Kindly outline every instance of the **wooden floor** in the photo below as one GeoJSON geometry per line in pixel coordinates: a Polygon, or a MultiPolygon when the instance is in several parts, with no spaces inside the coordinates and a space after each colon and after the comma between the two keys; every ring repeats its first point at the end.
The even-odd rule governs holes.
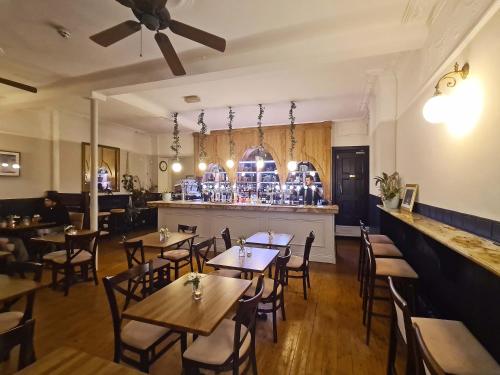
{"type": "MultiPolygon", "coordinates": [[[[359,241],[352,239],[338,239],[337,265],[312,263],[310,298],[306,302],[302,295],[302,285],[300,280],[291,280],[286,292],[287,321],[278,321],[278,344],[273,344],[271,321],[259,321],[257,331],[257,354],[259,374],[385,374],[389,325],[387,319],[375,318],[370,346],[364,344],[365,331],[361,321],[360,299],[358,295],[358,283],[355,275],[359,241]]],[[[97,287],[92,283],[84,283],[73,286],[68,297],[64,297],[62,293],[46,288],[37,293],[35,310],[36,326],[36,354],[40,357],[62,345],[73,347],[103,358],[112,359],[113,339],[111,317],[103,286],[101,281],[97,287]]],[[[99,277],[115,274],[126,268],[124,252],[115,239],[105,240],[100,249],[100,262],[99,277]]],[[[181,374],[180,348],[178,344],[151,367],[150,374],[181,374]]],[[[12,373],[13,363],[0,364],[0,374],[12,373]]],[[[49,281],[49,274],[44,274],[44,280],[49,281]]],[[[149,252],[150,257],[156,256],[156,252],[149,252]]],[[[386,305],[381,309],[387,311],[386,305]]]]}

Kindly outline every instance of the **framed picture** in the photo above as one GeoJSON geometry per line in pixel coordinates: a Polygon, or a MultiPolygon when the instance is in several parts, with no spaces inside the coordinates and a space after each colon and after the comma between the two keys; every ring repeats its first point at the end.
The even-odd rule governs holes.
{"type": "Polygon", "coordinates": [[[406,184],[405,187],[403,195],[403,199],[401,205],[401,209],[403,209],[411,212],[413,209],[414,204],[416,197],[418,188],[418,184],[406,184]]]}
{"type": "Polygon", "coordinates": [[[0,151],[0,176],[20,177],[20,171],[21,167],[20,162],[20,152],[0,151]]]}
{"type": "MultiPolygon", "coordinates": [[[[120,149],[115,147],[98,145],[98,168],[97,172],[98,186],[98,192],[120,192],[120,149]]],[[[88,143],[82,142],[82,191],[86,192],[90,190],[90,162],[90,144],[88,143]]]]}

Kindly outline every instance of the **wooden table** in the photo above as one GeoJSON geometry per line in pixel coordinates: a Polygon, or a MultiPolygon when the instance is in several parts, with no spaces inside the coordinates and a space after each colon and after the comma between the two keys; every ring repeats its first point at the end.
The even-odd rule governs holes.
{"type": "Polygon", "coordinates": [[[0,303],[19,297],[29,293],[42,287],[43,285],[30,279],[15,278],[7,276],[2,274],[0,277],[0,303]]]}
{"type": "Polygon", "coordinates": [[[18,224],[13,227],[8,226],[4,228],[0,228],[0,233],[3,233],[9,235],[17,234],[21,232],[46,228],[57,226],[56,223],[50,222],[48,223],[30,223],[29,225],[19,224],[18,224]]]}
{"type": "MultiPolygon", "coordinates": [[[[63,232],[59,232],[55,233],[50,233],[39,237],[35,237],[31,238],[32,241],[41,243],[59,245],[64,245],[65,243],[65,233],[63,232]]],[[[77,235],[88,234],[92,232],[94,232],[90,230],[85,229],[83,230],[77,230],[77,235]]]]}
{"type": "Polygon", "coordinates": [[[246,239],[246,245],[254,245],[265,246],[271,248],[285,248],[289,246],[294,237],[294,234],[278,233],[273,233],[271,238],[267,232],[257,232],[251,236],[246,239]]]}
{"type": "MultiPolygon", "coordinates": [[[[192,284],[185,285],[188,275],[184,275],[167,286],[129,308],[122,313],[123,318],[157,325],[184,332],[207,336],[211,334],[236,302],[251,285],[252,281],[211,275],[203,275],[201,282],[203,294],[201,300],[195,301],[192,296],[192,284]]],[[[185,348],[185,340],[182,340],[183,351],[185,348]]]]}
{"type": "Polygon", "coordinates": [[[236,270],[240,270],[244,272],[255,272],[262,273],[274,260],[279,255],[279,250],[258,248],[253,248],[245,247],[251,250],[251,256],[239,257],[239,246],[234,246],[218,255],[205,264],[217,268],[223,268],[236,270]]]}
{"type": "Polygon", "coordinates": [[[0,251],[0,259],[2,259],[6,258],[10,255],[14,255],[11,252],[7,251],[0,251]]]}
{"type": "Polygon", "coordinates": [[[129,367],[115,363],[109,360],[103,359],[69,347],[61,347],[36,361],[36,362],[15,374],[24,375],[64,375],[68,374],[77,375],[139,375],[143,373],[129,367]]]}
{"type": "Polygon", "coordinates": [[[161,249],[160,250],[163,257],[163,252],[170,247],[177,245],[185,241],[189,241],[190,247],[193,241],[198,235],[189,233],[177,232],[170,232],[168,239],[162,242],[160,240],[160,236],[159,232],[148,233],[148,234],[130,239],[127,240],[127,242],[139,241],[142,240],[144,247],[161,249]]]}

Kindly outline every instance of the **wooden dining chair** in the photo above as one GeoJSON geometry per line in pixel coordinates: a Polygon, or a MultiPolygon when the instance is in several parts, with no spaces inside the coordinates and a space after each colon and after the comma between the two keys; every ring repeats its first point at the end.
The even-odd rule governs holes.
{"type": "MultiPolygon", "coordinates": [[[[191,240],[186,240],[178,244],[173,250],[164,251],[157,257],[169,260],[170,262],[174,264],[174,279],[179,278],[179,270],[189,265],[191,269],[191,272],[193,272],[193,259],[192,261],[193,250],[192,249],[193,239],[189,239],[191,240]]],[[[197,226],[192,226],[180,224],[178,226],[178,232],[193,234],[196,234],[197,226]]]]}
{"type": "Polygon", "coordinates": [[[65,253],[47,260],[52,272],[52,285],[55,289],[58,283],[63,283],[64,295],[68,296],[70,285],[74,282],[74,278],[76,274],[76,268],[79,267],[81,278],[85,281],[89,281],[88,273],[90,268],[93,274],[94,285],[98,285],[97,271],[96,266],[96,257],[99,239],[99,231],[90,232],[90,233],[69,235],[65,234],[65,253]],[[59,273],[63,275],[62,279],[58,280],[59,273]]]}
{"type": "Polygon", "coordinates": [[[363,277],[365,281],[364,285],[362,305],[363,315],[363,322],[366,326],[366,344],[369,344],[371,328],[371,321],[373,316],[389,318],[390,316],[373,312],[373,305],[375,300],[385,300],[389,302],[390,298],[375,295],[375,289],[380,286],[376,284],[377,280],[387,282],[389,276],[398,280],[399,284],[405,285],[405,290],[411,299],[410,311],[414,309],[415,292],[416,282],[418,279],[418,275],[408,263],[404,259],[382,258],[375,258],[373,253],[372,246],[367,236],[364,236],[367,261],[367,266],[363,277]]]}
{"type": "Polygon", "coordinates": [[[69,212],[69,216],[71,224],[72,225],[78,230],[82,230],[83,229],[84,219],[84,213],[78,212],[69,212]]]}
{"type": "Polygon", "coordinates": [[[217,373],[231,370],[233,375],[240,375],[240,366],[249,360],[249,363],[241,373],[246,373],[251,365],[254,375],[258,374],[256,355],[256,332],[255,334],[257,310],[264,290],[263,282],[259,282],[260,288],[252,298],[239,300],[237,311],[234,319],[224,319],[210,336],[199,336],[184,352],[182,356],[183,367],[187,375],[199,373],[199,369],[213,370],[217,373]]]}
{"type": "Polygon", "coordinates": [[[286,268],[286,284],[288,284],[288,278],[298,278],[302,279],[303,283],[303,289],[304,299],[307,300],[307,289],[310,288],[309,263],[309,258],[312,245],[315,239],[315,235],[313,231],[311,231],[306,239],[303,257],[295,256],[291,256],[286,268]],[[294,272],[294,274],[290,275],[289,272],[294,272]]]}
{"type": "MultiPolygon", "coordinates": [[[[137,265],[146,263],[143,241],[139,240],[140,241],[124,241],[123,244],[129,269],[137,265]]],[[[170,281],[170,261],[162,258],[157,258],[153,260],[153,274],[154,272],[153,289],[158,290],[167,285],[170,281]]]]}
{"type": "Polygon", "coordinates": [[[417,354],[417,370],[416,375],[446,375],[445,371],[441,368],[427,347],[417,323],[413,323],[413,328],[415,339],[417,354]]]}
{"type": "Polygon", "coordinates": [[[18,369],[19,371],[32,363],[36,360],[33,341],[34,335],[34,327],[35,321],[31,319],[22,324],[3,332],[0,332],[0,363],[8,359],[13,348],[20,346],[19,352],[18,369]]]}
{"type": "MultiPolygon", "coordinates": [[[[22,297],[11,299],[3,304],[3,305],[0,309],[0,332],[6,331],[23,324],[32,318],[36,292],[35,290],[30,292],[26,295],[26,302],[24,308],[24,312],[16,311],[11,311],[11,309],[22,297]]],[[[13,262],[8,265],[7,272],[9,276],[25,278],[30,274],[35,282],[40,282],[42,275],[42,264],[27,262],[13,262]]]]}
{"type": "Polygon", "coordinates": [[[114,337],[114,362],[119,363],[122,361],[145,372],[149,372],[149,367],[162,355],[174,345],[181,338],[174,331],[159,326],[131,320],[124,325],[122,317],[122,312],[128,305],[128,301],[133,301],[137,302],[149,295],[152,290],[153,271],[152,264],[152,260],[148,262],[134,266],[128,270],[113,276],[108,276],[103,278],[103,282],[106,292],[112,316],[114,337]],[[117,294],[125,295],[125,303],[122,309],[118,307],[117,294]],[[134,286],[129,290],[122,287],[124,283],[128,284],[131,279],[134,286]],[[142,290],[138,290],[143,280],[146,280],[146,291],[142,290]],[[139,357],[139,360],[129,355],[128,351],[135,354],[139,357]]]}
{"type": "Polygon", "coordinates": [[[224,242],[226,250],[230,249],[232,247],[232,243],[230,233],[230,231],[228,227],[225,228],[225,229],[221,231],[221,236],[224,242]]]}
{"type": "MultiPolygon", "coordinates": [[[[264,288],[262,298],[258,308],[258,313],[268,314],[272,314],[273,324],[273,339],[276,344],[277,340],[277,311],[281,309],[281,315],[284,322],[286,320],[284,291],[286,272],[286,267],[291,257],[291,251],[289,247],[285,251],[284,256],[277,256],[276,265],[274,269],[274,279],[263,278],[264,288]]],[[[245,297],[248,298],[254,296],[255,292],[258,288],[257,284],[261,277],[252,279],[252,285],[245,293],[245,297]]]]}
{"type": "MultiPolygon", "coordinates": [[[[192,246],[197,266],[198,273],[203,273],[204,269],[205,263],[217,255],[216,246],[216,238],[212,237],[202,242],[195,244],[192,246]],[[210,254],[212,251],[212,257],[210,254]]],[[[210,272],[211,275],[221,276],[233,278],[241,278],[241,272],[237,270],[223,269],[216,269],[210,272]]]]}

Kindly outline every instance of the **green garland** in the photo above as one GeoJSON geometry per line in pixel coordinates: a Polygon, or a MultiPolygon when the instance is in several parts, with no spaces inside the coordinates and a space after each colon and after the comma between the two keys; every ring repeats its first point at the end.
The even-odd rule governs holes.
{"type": "Polygon", "coordinates": [[[229,131],[228,130],[229,136],[229,147],[230,151],[229,152],[231,161],[234,157],[234,152],[235,142],[234,142],[232,133],[233,127],[233,121],[235,116],[235,112],[233,111],[231,105],[229,108],[228,120],[229,119],[228,127],[229,131]]]}
{"type": "Polygon", "coordinates": [[[290,160],[293,160],[295,147],[297,142],[296,140],[295,133],[295,127],[296,129],[294,110],[296,109],[296,105],[294,101],[291,101],[291,104],[289,112],[290,128],[290,144],[291,142],[289,153],[290,151],[290,160]]]}
{"type": "Polygon", "coordinates": [[[262,121],[264,113],[264,109],[265,109],[262,104],[259,104],[259,112],[257,124],[258,124],[258,128],[259,144],[260,151],[263,151],[264,149],[263,145],[264,139],[264,132],[262,128],[262,121]]]}
{"type": "Polygon", "coordinates": [[[207,131],[207,127],[204,121],[204,110],[202,109],[198,117],[198,124],[201,128],[200,135],[200,146],[199,157],[200,161],[204,161],[207,155],[205,147],[206,135],[207,131]]]}
{"type": "Polygon", "coordinates": [[[179,152],[181,148],[179,132],[178,115],[176,111],[173,115],[174,128],[173,131],[173,141],[171,147],[170,147],[175,153],[176,160],[178,160],[179,152]]]}

